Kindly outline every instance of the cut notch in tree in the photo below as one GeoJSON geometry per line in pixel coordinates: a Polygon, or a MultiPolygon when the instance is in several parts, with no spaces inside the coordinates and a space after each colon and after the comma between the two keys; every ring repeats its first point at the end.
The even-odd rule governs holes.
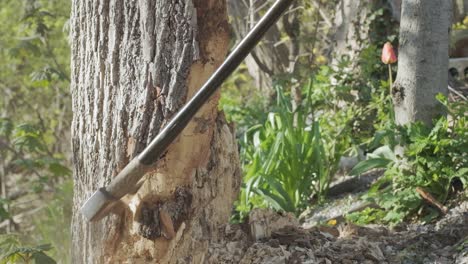
{"type": "Polygon", "coordinates": [[[107,187],[98,189],[85,203],[82,207],[81,211],[87,219],[91,221],[100,219],[108,214],[110,209],[120,198],[129,193],[143,176],[150,165],[152,165],[164,152],[167,148],[178,136],[197,112],[209,99],[224,81],[240,64],[268,30],[279,18],[294,0],[278,0],[267,13],[231,53],[226,60],[213,75],[194,96],[174,117],[139,155],[130,162],[112,181],[107,187]]]}

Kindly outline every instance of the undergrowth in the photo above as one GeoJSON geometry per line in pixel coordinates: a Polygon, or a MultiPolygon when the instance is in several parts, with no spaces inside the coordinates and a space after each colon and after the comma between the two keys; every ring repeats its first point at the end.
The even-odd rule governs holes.
{"type": "Polygon", "coordinates": [[[418,188],[435,198],[439,203],[444,204],[451,195],[467,186],[468,182],[468,126],[467,121],[468,105],[464,102],[448,103],[445,97],[439,95],[438,99],[445,107],[448,115],[435,120],[432,129],[421,123],[412,123],[404,126],[390,125],[384,130],[378,131],[372,144],[379,144],[383,145],[370,154],[369,159],[360,163],[353,169],[352,174],[359,174],[374,168],[386,168],[384,176],[375,183],[363,198],[377,204],[381,209],[370,209],[348,215],[348,219],[354,222],[361,223],[379,222],[394,225],[415,216],[427,223],[442,214],[431,202],[425,202],[422,196],[417,192],[418,188]],[[402,155],[398,155],[399,148],[403,150],[402,155]]]}

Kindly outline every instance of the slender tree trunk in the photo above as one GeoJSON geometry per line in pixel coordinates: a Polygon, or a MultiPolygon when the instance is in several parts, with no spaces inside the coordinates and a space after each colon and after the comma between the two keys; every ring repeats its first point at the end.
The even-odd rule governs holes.
{"type": "Polygon", "coordinates": [[[135,1],[113,0],[73,0],[71,23],[72,27],[72,80],[73,114],[72,135],[75,191],[72,229],[73,239],[73,263],[202,263],[210,241],[217,239],[219,225],[227,221],[240,184],[240,170],[234,134],[217,110],[218,94],[202,109],[164,156],[145,177],[145,182],[135,194],[125,196],[121,206],[115,209],[111,215],[96,223],[88,223],[79,212],[79,207],[94,190],[105,185],[135,156],[142,150],[175,113],[196,91],[220,64],[226,55],[229,39],[225,0],[143,0],[135,1]]]}
{"type": "Polygon", "coordinates": [[[351,62],[350,68],[355,68],[358,63],[357,59],[361,51],[366,44],[366,40],[368,39],[370,29],[368,21],[368,17],[372,11],[371,7],[372,0],[340,0],[336,6],[334,23],[335,29],[333,36],[334,42],[332,57],[334,65],[338,64],[338,61],[346,57],[350,59],[352,63],[351,62]]]}
{"type": "Polygon", "coordinates": [[[448,79],[447,71],[448,67],[449,35],[451,25],[452,1],[442,0],[404,0],[402,4],[402,11],[400,29],[399,57],[397,78],[392,90],[392,94],[395,106],[396,122],[402,124],[417,121],[421,121],[430,126],[433,119],[441,115],[440,103],[435,98],[436,94],[441,93],[447,95],[448,79]]]}
{"type": "Polygon", "coordinates": [[[453,0],[453,6],[454,4],[453,13],[453,22],[456,23],[462,21],[468,14],[468,1],[466,0],[453,0]]]}
{"type": "MultiPolygon", "coordinates": [[[[272,89],[272,79],[275,74],[282,74],[286,72],[289,65],[289,43],[280,43],[281,37],[281,33],[279,28],[279,24],[275,24],[267,33],[262,41],[246,59],[246,63],[249,74],[253,77],[256,87],[263,91],[268,91],[272,89]]],[[[259,12],[265,10],[270,6],[266,3],[272,0],[250,0],[246,1],[232,0],[227,0],[228,4],[228,10],[229,14],[232,18],[232,28],[235,35],[239,40],[246,35],[251,28],[257,23],[261,16],[259,12]]]]}

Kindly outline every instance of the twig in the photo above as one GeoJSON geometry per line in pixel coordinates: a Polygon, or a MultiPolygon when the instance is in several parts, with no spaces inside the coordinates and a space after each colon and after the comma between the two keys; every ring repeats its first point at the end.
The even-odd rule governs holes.
{"type": "MultiPolygon", "coordinates": [[[[18,158],[23,159],[21,153],[17,151],[6,142],[1,139],[0,140],[0,146],[2,146],[11,152],[16,156],[14,157],[20,157],[18,158]]],[[[33,168],[29,168],[30,171],[34,174],[40,178],[43,176],[38,172],[38,171],[33,168]]]]}
{"type": "Polygon", "coordinates": [[[417,186],[416,191],[425,201],[434,206],[441,212],[444,214],[447,214],[448,210],[448,208],[443,205],[433,197],[430,193],[426,191],[422,188],[417,186]]]}
{"type": "Polygon", "coordinates": [[[312,3],[316,9],[318,9],[320,16],[322,17],[324,21],[330,28],[334,26],[329,18],[329,17],[322,8],[321,8],[319,3],[315,0],[313,0],[312,3]]]}
{"type": "Polygon", "coordinates": [[[466,101],[468,101],[468,98],[467,98],[461,93],[453,88],[449,85],[448,84],[448,89],[452,92],[454,93],[466,101]]]}
{"type": "Polygon", "coordinates": [[[274,72],[267,67],[263,62],[262,63],[254,50],[252,50],[251,53],[251,55],[254,60],[261,70],[271,76],[275,75],[274,74],[274,72]]]}
{"type": "Polygon", "coordinates": [[[61,66],[57,60],[55,55],[51,47],[47,38],[44,38],[45,45],[47,52],[52,60],[56,67],[56,70],[61,74],[64,79],[70,83],[71,81],[69,76],[61,69],[65,68],[61,66]]]}
{"type": "Polygon", "coordinates": [[[258,7],[255,11],[255,13],[259,13],[259,12],[270,4],[268,1],[266,1],[258,7]]]}
{"type": "Polygon", "coordinates": [[[9,219],[5,220],[4,221],[0,223],[0,229],[3,228],[7,227],[11,222],[16,223],[20,221],[23,217],[27,216],[32,215],[41,210],[45,207],[44,206],[40,206],[40,207],[32,209],[32,210],[25,212],[19,214],[14,216],[9,219]]]}

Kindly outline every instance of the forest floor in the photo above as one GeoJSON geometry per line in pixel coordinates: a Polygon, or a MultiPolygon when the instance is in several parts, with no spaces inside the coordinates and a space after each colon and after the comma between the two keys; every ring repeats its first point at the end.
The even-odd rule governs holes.
{"type": "MultiPolygon", "coordinates": [[[[348,182],[330,190],[334,192],[342,192],[325,205],[304,213],[300,221],[290,214],[280,214],[267,210],[255,210],[250,214],[248,223],[238,225],[229,224],[221,230],[224,239],[212,245],[209,251],[208,263],[269,263],[273,264],[306,263],[342,264],[361,263],[432,263],[443,264],[447,263],[468,264],[468,202],[466,190],[450,201],[448,214],[428,224],[416,223],[406,223],[393,228],[381,225],[373,225],[359,226],[346,222],[342,216],[347,213],[363,207],[358,198],[363,189],[355,188],[350,192],[346,193],[342,186],[353,186],[352,182],[348,182]],[[335,226],[320,225],[328,219],[338,220],[335,226]]],[[[369,179],[375,179],[374,175],[370,175],[369,179]]]]}

